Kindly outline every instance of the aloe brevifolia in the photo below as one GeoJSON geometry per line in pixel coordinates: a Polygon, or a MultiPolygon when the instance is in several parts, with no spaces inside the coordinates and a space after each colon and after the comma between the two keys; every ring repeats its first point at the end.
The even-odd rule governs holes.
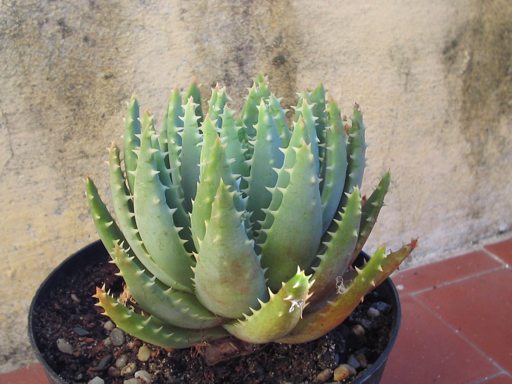
{"type": "Polygon", "coordinates": [[[413,250],[415,242],[387,255],[384,248],[379,248],[361,269],[350,267],[370,234],[384,201],[390,182],[390,174],[386,173],[368,200],[361,196],[360,190],[365,164],[365,128],[359,107],[355,105],[351,119],[342,116],[335,102],[327,101],[323,86],[302,94],[289,122],[285,111],[262,77],[258,77],[250,89],[240,115],[229,109],[225,88],[212,89],[207,115],[203,114],[198,86],[194,84],[185,92],[173,90],[158,134],[151,114],[140,115],[137,99],[130,100],[125,125],[123,162],[117,145],[112,145],[109,151],[110,182],[115,220],[108,211],[92,181],[88,178],[86,190],[97,231],[124,279],[137,309],[126,306],[102,288],[97,289],[98,304],[119,327],[134,336],[159,346],[179,348],[230,337],[249,343],[303,343],[320,337],[340,324],[353,310],[366,294],[386,278],[413,250]]]}

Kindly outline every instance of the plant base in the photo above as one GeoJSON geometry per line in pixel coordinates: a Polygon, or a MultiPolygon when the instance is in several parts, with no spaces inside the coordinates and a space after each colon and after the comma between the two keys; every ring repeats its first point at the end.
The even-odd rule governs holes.
{"type": "MultiPolygon", "coordinates": [[[[112,333],[104,326],[108,319],[99,313],[92,295],[96,286],[104,282],[115,292],[122,291],[122,281],[114,275],[115,266],[106,262],[108,257],[101,244],[97,242],[76,254],[66,261],[43,283],[32,304],[29,322],[31,340],[38,357],[47,370],[51,383],[63,383],[86,382],[97,375],[108,383],[121,383],[143,369],[151,375],[154,383],[247,383],[314,382],[322,371],[327,372],[350,360],[352,364],[359,363],[356,376],[351,377],[344,383],[378,383],[388,354],[397,332],[399,305],[393,295],[394,289],[390,283],[385,283],[377,290],[368,296],[347,321],[327,335],[315,341],[299,345],[267,344],[254,352],[251,347],[241,352],[248,355],[209,366],[200,354],[207,356],[212,351],[201,346],[183,350],[167,350],[148,345],[149,353],[148,359],[141,358],[140,349],[145,343],[128,335],[124,335],[122,343],[116,346],[112,342],[112,333]],[[377,302],[389,305],[389,312],[383,311],[375,317],[368,316],[368,309],[377,302]],[[63,353],[56,343],[59,338],[71,346],[70,353],[63,353]]],[[[227,348],[224,353],[212,355],[214,359],[224,360],[232,351],[227,348]]],[[[235,343],[233,349],[246,348],[235,343]]]]}

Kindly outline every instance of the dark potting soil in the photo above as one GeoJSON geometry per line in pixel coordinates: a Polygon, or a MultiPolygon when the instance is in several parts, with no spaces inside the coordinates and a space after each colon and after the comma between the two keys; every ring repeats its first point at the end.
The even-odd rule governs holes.
{"type": "MultiPolygon", "coordinates": [[[[122,289],[123,280],[115,275],[117,268],[109,263],[101,263],[87,268],[62,280],[60,286],[52,291],[47,301],[34,312],[34,333],[46,361],[59,375],[70,383],[85,383],[97,376],[103,379],[105,383],[121,384],[126,380],[139,376],[139,382],[144,383],[144,377],[151,378],[151,383],[294,383],[333,382],[332,371],[341,364],[349,362],[359,372],[376,360],[388,343],[392,318],[389,312],[390,305],[376,292],[369,294],[365,300],[343,324],[325,336],[315,341],[299,345],[269,344],[255,353],[218,364],[212,367],[206,365],[196,348],[177,350],[168,350],[147,344],[126,334],[124,340],[112,342],[113,336],[107,324],[108,320],[95,305],[96,301],[92,296],[96,287],[105,284],[111,291],[119,293],[122,289]],[[137,355],[143,345],[150,352],[148,361],[140,361],[137,355]]],[[[350,383],[352,377],[342,382],[350,383]]]]}

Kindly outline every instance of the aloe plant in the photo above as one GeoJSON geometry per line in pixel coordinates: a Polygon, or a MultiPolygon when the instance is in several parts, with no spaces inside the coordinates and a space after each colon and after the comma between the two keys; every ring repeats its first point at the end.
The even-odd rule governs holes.
{"type": "Polygon", "coordinates": [[[360,188],[365,166],[365,128],[359,106],[355,106],[350,120],[342,115],[336,103],[327,100],[323,86],[301,94],[290,121],[278,98],[271,93],[263,77],[259,76],[250,89],[240,115],[229,108],[225,89],[217,86],[212,92],[206,116],[202,111],[199,90],[195,83],[184,93],[173,90],[158,134],[152,115],[145,113],[139,116],[139,105],[135,97],[130,100],[125,122],[123,161],[115,143],[109,149],[110,184],[115,221],[102,201],[93,182],[88,178],[86,188],[92,215],[100,237],[125,281],[137,309],[125,305],[102,288],[97,288],[96,297],[105,314],[127,333],[157,346],[179,348],[230,337],[249,343],[304,343],[320,337],[340,324],[354,309],[367,293],[384,280],[413,250],[415,241],[388,255],[383,247],[379,248],[361,269],[351,267],[374,226],[390,184],[390,174],[386,173],[368,200],[361,196],[360,188]]]}

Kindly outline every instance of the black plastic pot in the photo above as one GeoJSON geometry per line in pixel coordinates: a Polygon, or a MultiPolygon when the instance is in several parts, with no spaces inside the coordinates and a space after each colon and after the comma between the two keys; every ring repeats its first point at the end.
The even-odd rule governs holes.
{"type": "MultiPolygon", "coordinates": [[[[32,301],[29,312],[28,325],[28,330],[30,342],[37,358],[44,368],[50,384],[67,384],[67,382],[62,378],[50,367],[45,359],[43,347],[35,336],[33,327],[34,323],[35,309],[42,305],[50,291],[60,284],[60,281],[65,277],[83,270],[87,266],[106,261],[109,257],[107,252],[99,240],[90,244],[69,257],[65,260],[54,270],[50,274],[43,282],[37,291],[32,301]]],[[[354,379],[353,383],[358,384],[376,384],[380,382],[387,360],[398,334],[401,316],[401,311],[399,297],[392,281],[388,277],[377,289],[388,301],[392,307],[391,311],[393,318],[393,322],[390,333],[390,340],[384,351],[372,365],[363,371],[354,379]]],[[[362,253],[357,261],[361,262],[367,255],[362,253]]]]}

